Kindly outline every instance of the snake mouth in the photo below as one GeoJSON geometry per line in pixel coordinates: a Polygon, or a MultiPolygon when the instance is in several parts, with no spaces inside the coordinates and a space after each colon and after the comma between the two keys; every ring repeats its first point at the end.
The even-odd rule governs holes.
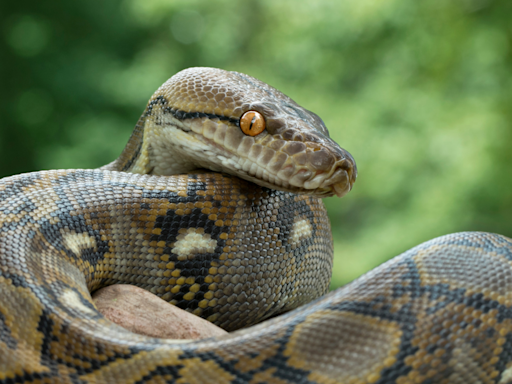
{"type": "Polygon", "coordinates": [[[340,198],[350,192],[352,188],[356,178],[357,171],[354,164],[347,169],[339,168],[334,172],[333,177],[329,178],[326,182],[327,187],[328,191],[331,195],[335,195],[340,198]],[[333,182],[332,180],[338,180],[333,182]]]}
{"type": "Polygon", "coordinates": [[[357,171],[354,164],[345,159],[339,166],[335,167],[332,172],[326,172],[317,174],[310,181],[306,181],[303,185],[304,190],[303,193],[314,195],[321,197],[336,196],[341,198],[349,192],[350,192],[355,181],[357,171]]]}
{"type": "Polygon", "coordinates": [[[338,197],[342,197],[350,192],[355,181],[357,171],[354,163],[346,159],[342,159],[339,164],[328,171],[318,171],[307,167],[296,169],[293,165],[289,165],[278,172],[282,176],[291,173],[291,177],[284,179],[277,178],[274,182],[276,184],[275,188],[297,193],[327,197],[335,195],[338,197]]]}

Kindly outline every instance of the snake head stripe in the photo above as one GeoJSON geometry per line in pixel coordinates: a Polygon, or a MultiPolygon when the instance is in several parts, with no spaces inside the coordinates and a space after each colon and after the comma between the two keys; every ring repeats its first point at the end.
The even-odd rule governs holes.
{"type": "Polygon", "coordinates": [[[150,100],[125,150],[115,164],[115,168],[131,172],[169,175],[188,172],[201,168],[228,173],[269,188],[324,197],[335,195],[340,197],[350,191],[357,175],[357,169],[353,157],[330,138],[326,126],[317,115],[303,108],[278,90],[248,75],[212,68],[189,68],[174,75],[157,90],[150,100]],[[240,119],[247,111],[255,111],[264,118],[265,130],[254,136],[244,134],[240,127],[240,119]]]}

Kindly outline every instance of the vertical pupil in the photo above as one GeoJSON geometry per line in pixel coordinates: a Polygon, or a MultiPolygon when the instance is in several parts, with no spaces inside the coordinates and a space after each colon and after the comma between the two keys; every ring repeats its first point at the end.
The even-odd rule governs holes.
{"type": "Polygon", "coordinates": [[[256,114],[255,113],[251,121],[250,125],[249,130],[251,130],[254,123],[256,122],[257,118],[256,114]]]}

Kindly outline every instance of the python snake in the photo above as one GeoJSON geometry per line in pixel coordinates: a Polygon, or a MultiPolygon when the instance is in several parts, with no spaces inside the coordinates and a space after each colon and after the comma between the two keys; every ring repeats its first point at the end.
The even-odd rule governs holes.
{"type": "Polygon", "coordinates": [[[0,383],[397,383],[457,383],[512,383],[512,240],[500,235],[468,232],[439,237],[405,252],[342,288],[327,294],[332,264],[332,240],[328,218],[320,198],[349,192],[357,174],[354,159],[330,139],[322,120],[270,86],[246,75],[209,68],[191,68],[175,75],[155,92],[119,159],[99,170],[61,170],[36,172],[2,179],[0,188],[0,383]],[[96,309],[89,293],[116,282],[134,284],[234,332],[226,336],[183,343],[174,340],[156,339],[134,334],[106,320],[96,309]]]}

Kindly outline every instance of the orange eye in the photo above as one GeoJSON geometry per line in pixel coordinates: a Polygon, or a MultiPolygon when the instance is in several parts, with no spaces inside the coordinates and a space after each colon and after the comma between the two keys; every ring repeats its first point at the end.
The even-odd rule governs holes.
{"type": "Polygon", "coordinates": [[[261,133],[265,128],[265,120],[263,116],[259,112],[255,111],[249,111],[244,113],[240,119],[240,127],[243,133],[250,136],[255,136],[261,133]]]}

